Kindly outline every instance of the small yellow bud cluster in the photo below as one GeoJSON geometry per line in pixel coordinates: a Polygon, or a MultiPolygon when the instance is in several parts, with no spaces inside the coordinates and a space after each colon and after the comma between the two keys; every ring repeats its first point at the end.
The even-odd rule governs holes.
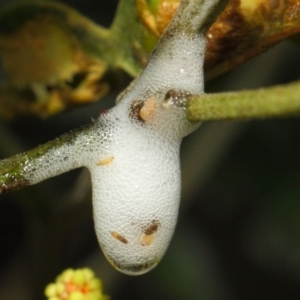
{"type": "Polygon", "coordinates": [[[102,285],[101,281],[97,278],[96,279],[92,270],[87,268],[82,269],[76,269],[78,270],[69,269],[65,270],[62,274],[57,277],[55,283],[48,284],[45,290],[45,294],[48,300],[108,300],[108,297],[102,293],[102,285]]]}

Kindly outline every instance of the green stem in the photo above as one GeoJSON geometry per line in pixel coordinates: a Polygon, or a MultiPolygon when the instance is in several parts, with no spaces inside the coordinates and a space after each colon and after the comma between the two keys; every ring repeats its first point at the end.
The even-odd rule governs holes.
{"type": "Polygon", "coordinates": [[[300,82],[296,82],[290,84],[249,91],[236,92],[212,94],[194,95],[189,98],[186,105],[187,112],[187,119],[193,122],[204,121],[231,120],[237,120],[260,119],[276,117],[300,116],[300,82]]]}
{"type": "Polygon", "coordinates": [[[183,32],[189,34],[193,34],[196,32],[206,32],[211,26],[216,19],[218,15],[222,12],[229,0],[213,0],[209,1],[203,0],[187,0],[182,2],[180,6],[180,10],[177,11],[167,29],[168,32],[177,31],[183,32]]]}
{"type": "MultiPolygon", "coordinates": [[[[89,136],[89,134],[93,125],[89,125],[73,131],[45,144],[39,146],[31,150],[0,161],[0,194],[19,189],[23,187],[31,185],[43,180],[60,174],[68,169],[79,167],[70,160],[65,160],[66,166],[62,165],[52,166],[54,174],[47,173],[44,177],[40,177],[38,181],[32,181],[30,177],[30,173],[36,171],[31,168],[30,172],[28,170],[30,165],[34,162],[38,161],[39,169],[45,168],[49,163],[49,153],[51,150],[50,158],[54,156],[62,156],[66,155],[64,150],[67,146],[71,148],[78,137],[89,136]],[[70,167],[66,165],[70,163],[70,167]]],[[[38,172],[41,170],[36,170],[38,172]]]]}
{"type": "Polygon", "coordinates": [[[22,2],[11,5],[1,11],[0,16],[0,33],[3,35],[9,35],[23,27],[23,23],[42,17],[46,18],[51,16],[56,22],[62,25],[69,30],[70,34],[76,37],[85,51],[98,57],[109,65],[114,64],[115,58],[117,55],[117,47],[112,44],[110,30],[104,28],[98,25],[72,8],[66,5],[57,2],[33,0],[33,1],[22,2]]]}

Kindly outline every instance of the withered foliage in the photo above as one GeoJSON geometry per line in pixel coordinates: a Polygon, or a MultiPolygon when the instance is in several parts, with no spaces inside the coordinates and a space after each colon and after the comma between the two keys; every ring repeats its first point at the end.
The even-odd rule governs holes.
{"type": "Polygon", "coordinates": [[[205,64],[205,68],[207,79],[214,78],[226,72],[247,61],[253,57],[265,51],[275,44],[299,32],[300,30],[300,0],[230,0],[226,8],[207,33],[208,44],[205,64]]]}
{"type": "Polygon", "coordinates": [[[108,84],[102,80],[106,70],[106,65],[100,59],[86,51],[66,21],[66,17],[60,11],[35,3],[35,10],[26,4],[14,7],[0,16],[0,61],[8,79],[8,83],[0,87],[0,114],[8,118],[12,117],[18,114],[36,114],[40,116],[47,116],[55,114],[73,105],[85,103],[97,100],[108,92],[108,84]],[[13,22],[14,10],[17,23],[13,22]],[[31,11],[30,15],[26,14],[27,10],[31,11]]]}
{"type": "MultiPolygon", "coordinates": [[[[96,25],[70,8],[57,4],[53,5],[34,1],[32,5],[31,15],[27,13],[28,6],[17,5],[10,9],[0,14],[0,62],[8,78],[8,82],[0,88],[0,115],[7,117],[13,117],[19,114],[36,114],[40,116],[48,116],[64,110],[74,105],[94,101],[106,95],[109,90],[109,83],[105,77],[106,73],[115,69],[112,61],[118,61],[118,57],[108,62],[105,55],[107,50],[101,49],[101,43],[94,43],[92,52],[89,44],[84,45],[78,36],[83,33],[88,33],[92,38],[97,36],[98,40],[105,39],[113,46],[118,47],[125,42],[113,36],[114,31],[107,30],[103,35],[103,29],[96,25]],[[8,25],[13,23],[14,16],[19,20],[14,26],[8,25]],[[24,19],[20,23],[20,15],[24,19]],[[88,32],[92,28],[93,32],[88,32]]],[[[208,43],[205,64],[205,73],[207,81],[231,70],[271,47],[275,44],[296,34],[300,31],[300,0],[230,0],[226,8],[207,33],[208,43]]],[[[154,45],[153,41],[160,37],[178,7],[180,0],[121,0],[123,7],[128,6],[133,15],[144,26],[140,27],[150,34],[142,36],[137,30],[125,29],[132,33],[132,57],[125,63],[141,65],[135,49],[137,42],[141,48],[147,45],[154,45]],[[148,42],[139,42],[141,36],[148,38],[148,42]]],[[[149,53],[148,49],[140,49],[141,53],[149,53]]],[[[126,10],[118,10],[116,17],[121,14],[126,10]]]]}
{"type": "MultiPolygon", "coordinates": [[[[208,41],[205,66],[206,79],[212,79],[226,72],[247,61],[253,57],[265,51],[277,43],[292,36],[300,31],[300,0],[229,0],[228,4],[223,12],[217,19],[206,35],[208,41]]],[[[159,0],[156,9],[151,13],[150,6],[146,0],[137,0],[137,4],[139,15],[146,28],[159,36],[160,36],[175,12],[180,1],[176,0],[159,0]]]]}

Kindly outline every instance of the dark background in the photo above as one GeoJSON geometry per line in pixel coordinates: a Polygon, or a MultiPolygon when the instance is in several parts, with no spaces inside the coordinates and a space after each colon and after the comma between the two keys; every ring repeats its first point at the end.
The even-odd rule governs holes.
{"type": "MultiPolygon", "coordinates": [[[[182,148],[182,175],[183,183],[181,208],[176,232],[167,253],[157,268],[145,275],[137,277],[129,277],[114,270],[104,258],[95,238],[92,218],[89,173],[85,170],[76,170],[48,180],[37,185],[0,197],[0,299],[16,299],[21,300],[44,299],[43,292],[45,285],[53,280],[65,267],[91,267],[103,281],[105,290],[114,300],[158,299],[171,300],[191,299],[214,300],[263,300],[300,299],[300,141],[299,137],[300,123],[298,119],[281,119],[250,122],[208,122],[202,125],[199,130],[184,140],[182,148]]],[[[105,100],[46,119],[34,117],[20,118],[13,121],[0,120],[0,159],[29,149],[89,122],[104,108],[113,106],[115,95],[110,95],[105,100]]],[[[298,47],[290,41],[286,41],[213,83],[208,84],[208,91],[240,90],[289,82],[300,78],[300,53],[298,47]]],[[[115,12],[117,1],[64,1],[103,26],[109,26],[115,12]]]]}

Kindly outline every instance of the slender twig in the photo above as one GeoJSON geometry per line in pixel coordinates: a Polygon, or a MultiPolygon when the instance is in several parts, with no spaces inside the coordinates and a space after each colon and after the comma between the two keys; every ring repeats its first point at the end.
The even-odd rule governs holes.
{"type": "Polygon", "coordinates": [[[211,94],[197,95],[191,96],[187,102],[187,116],[188,120],[193,122],[204,121],[231,120],[237,120],[260,119],[277,117],[300,116],[300,82],[296,82],[294,83],[255,90],[236,92],[211,94]]]}
{"type": "MultiPolygon", "coordinates": [[[[33,162],[38,165],[41,170],[51,165],[51,157],[61,157],[61,161],[64,161],[65,164],[73,164],[76,168],[76,161],[70,160],[65,151],[61,151],[62,147],[66,150],[66,146],[72,147],[76,140],[80,136],[86,136],[88,137],[91,130],[91,126],[87,126],[63,135],[56,139],[45,144],[39,146],[31,150],[0,161],[0,194],[19,189],[23,187],[31,185],[50,177],[51,177],[51,173],[45,173],[44,178],[39,176],[38,180],[34,179],[35,167],[31,167],[33,162]]],[[[64,171],[64,166],[52,164],[53,176],[58,175],[64,171]]]]}

